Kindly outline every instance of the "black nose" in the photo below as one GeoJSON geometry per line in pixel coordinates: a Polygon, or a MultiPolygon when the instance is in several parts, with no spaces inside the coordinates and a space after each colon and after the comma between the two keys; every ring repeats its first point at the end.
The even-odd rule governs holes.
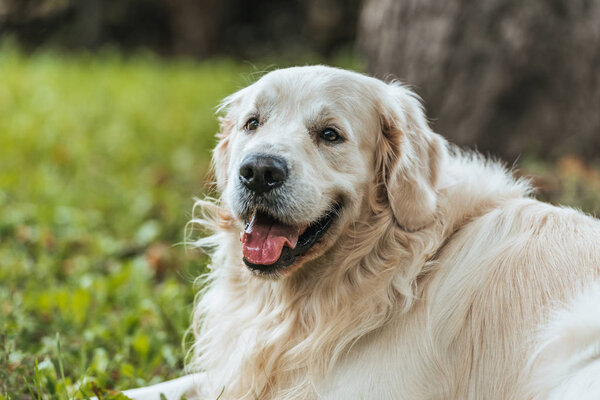
{"type": "Polygon", "coordinates": [[[266,192],[282,185],[287,177],[288,173],[286,162],[282,158],[270,155],[256,154],[249,154],[243,161],[240,167],[239,176],[242,183],[249,189],[256,193],[261,193],[266,192]]]}

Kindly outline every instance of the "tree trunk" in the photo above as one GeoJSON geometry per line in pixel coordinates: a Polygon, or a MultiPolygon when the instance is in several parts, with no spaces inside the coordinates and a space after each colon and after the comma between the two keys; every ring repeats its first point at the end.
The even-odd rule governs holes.
{"type": "Polygon", "coordinates": [[[379,77],[393,76],[410,85],[422,96],[434,129],[459,144],[473,146],[484,152],[491,152],[512,161],[522,153],[532,153],[548,158],[567,153],[575,153],[591,159],[600,157],[600,0],[549,0],[545,1],[477,0],[365,0],[359,24],[359,44],[366,55],[369,71],[379,77]]]}

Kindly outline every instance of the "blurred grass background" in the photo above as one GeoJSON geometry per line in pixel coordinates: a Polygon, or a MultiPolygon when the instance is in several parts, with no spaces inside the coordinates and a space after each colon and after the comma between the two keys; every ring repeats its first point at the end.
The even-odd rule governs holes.
{"type": "Polygon", "coordinates": [[[94,54],[64,55],[50,52],[24,56],[14,45],[4,44],[0,50],[0,349],[0,394],[19,400],[31,396],[23,378],[34,387],[36,358],[44,395],[56,397],[74,396],[76,389],[92,379],[101,387],[124,388],[149,384],[177,375],[182,367],[182,336],[188,325],[194,294],[192,281],[203,271],[203,258],[176,244],[183,241],[183,227],[189,218],[194,196],[201,195],[217,126],[213,111],[219,100],[244,84],[250,68],[223,61],[196,63],[180,59],[166,63],[146,53],[125,58],[109,50],[94,54]],[[58,379],[57,333],[59,337],[66,380],[58,379]]]}
{"type": "MultiPolygon", "coordinates": [[[[202,273],[206,259],[198,253],[183,249],[183,228],[190,215],[194,196],[202,196],[217,125],[214,110],[220,99],[257,78],[257,66],[227,60],[197,61],[180,58],[162,60],[148,52],[125,56],[108,48],[93,54],[42,51],[26,55],[10,40],[0,44],[0,399],[55,398],[84,398],[94,387],[124,389],[158,382],[181,374],[185,352],[182,341],[189,322],[194,293],[193,280],[202,273]]],[[[565,156],[553,164],[524,156],[517,173],[530,177],[544,200],[574,206],[594,214],[600,212],[600,174],[597,168],[574,156],[565,156]]],[[[342,57],[332,63],[361,70],[360,62],[350,57],[342,57]]]]}

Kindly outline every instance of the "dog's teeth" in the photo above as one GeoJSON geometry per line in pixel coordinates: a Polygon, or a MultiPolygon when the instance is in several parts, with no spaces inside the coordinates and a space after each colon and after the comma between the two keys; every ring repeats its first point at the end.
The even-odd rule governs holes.
{"type": "Polygon", "coordinates": [[[257,211],[255,209],[251,215],[249,221],[246,221],[246,224],[244,230],[245,232],[249,232],[251,231],[254,224],[257,211]]]}

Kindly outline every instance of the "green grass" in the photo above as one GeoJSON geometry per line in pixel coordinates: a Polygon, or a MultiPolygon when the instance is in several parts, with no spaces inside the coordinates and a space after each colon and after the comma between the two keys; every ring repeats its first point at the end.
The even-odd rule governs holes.
{"type": "MultiPolygon", "coordinates": [[[[253,80],[256,69],[251,64],[220,61],[161,60],[145,53],[125,58],[106,49],[98,54],[65,55],[53,51],[24,56],[13,44],[0,44],[0,399],[56,399],[81,398],[103,389],[122,389],[151,384],[180,375],[185,351],[181,343],[188,326],[194,294],[193,279],[203,272],[206,258],[182,247],[183,229],[190,216],[194,196],[201,196],[217,127],[214,109],[220,99],[253,80]]],[[[600,176],[597,171],[574,158],[556,165],[527,160],[524,172],[535,174],[545,199],[571,204],[592,212],[600,212],[600,176]]],[[[354,59],[343,56],[333,63],[361,69],[354,59]]]]}
{"type": "Polygon", "coordinates": [[[183,228],[190,215],[193,197],[201,194],[217,127],[213,109],[220,99],[248,82],[251,66],[224,61],[213,61],[199,64],[183,60],[164,62],[146,54],[125,59],[109,51],[96,56],[49,53],[25,56],[11,46],[5,44],[0,51],[0,398],[62,398],[82,396],[78,388],[89,388],[91,380],[101,388],[125,388],[149,384],[179,375],[183,360],[182,337],[188,325],[194,293],[192,281],[203,271],[204,258],[177,245],[183,240],[183,228]],[[59,359],[56,334],[60,334],[61,355],[59,359]],[[64,380],[60,374],[59,360],[64,368],[64,380]]]}

